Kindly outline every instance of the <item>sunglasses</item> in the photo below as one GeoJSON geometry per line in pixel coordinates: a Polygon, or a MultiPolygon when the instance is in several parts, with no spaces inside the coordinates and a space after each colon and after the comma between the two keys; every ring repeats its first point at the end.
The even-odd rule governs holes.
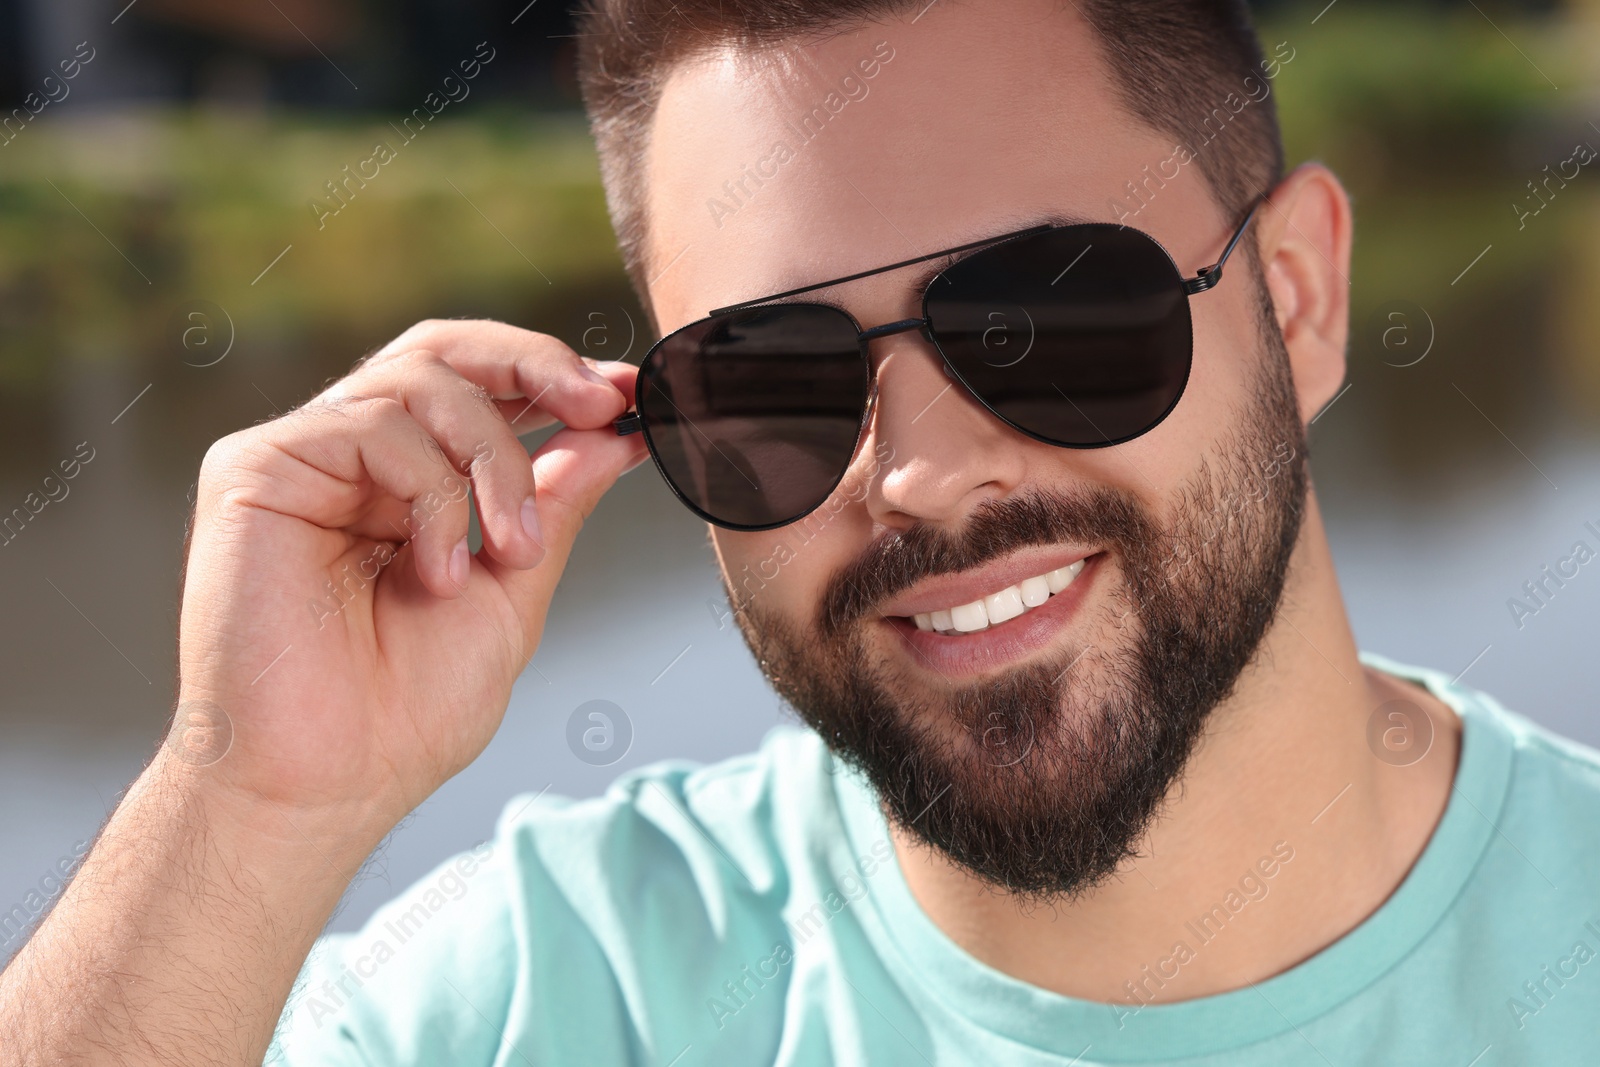
{"type": "Polygon", "coordinates": [[[917,330],[940,355],[950,376],[1005,424],[1036,440],[1066,448],[1091,449],[1124,443],[1152,430],[1172,411],[1186,388],[1194,351],[1189,298],[1214,287],[1260,204],[1254,202],[1217,262],[1186,279],[1164,247],[1146,232],[1115,224],[1040,225],[716,310],[656,342],[642,361],[636,385],[636,409],[614,421],[618,436],[642,431],[655,464],[672,490],[691,511],[718,527],[744,531],[772,529],[799,521],[824,504],[846,475],[865,432],[875,394],[868,344],[876,339],[917,330]],[[839,307],[788,298],[963,252],[964,256],[932,277],[923,293],[921,316],[866,329],[839,307]]]}

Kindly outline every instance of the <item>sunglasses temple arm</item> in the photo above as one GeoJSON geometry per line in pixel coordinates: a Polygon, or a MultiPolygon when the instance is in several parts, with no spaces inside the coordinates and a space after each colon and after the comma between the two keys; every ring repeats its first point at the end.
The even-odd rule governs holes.
{"type": "Polygon", "coordinates": [[[1184,282],[1184,289],[1187,294],[1192,295],[1207,291],[1220,283],[1224,266],[1242,239],[1265,197],[1261,197],[1255,201],[1225,248],[1220,259],[1215,264],[1200,269],[1195,277],[1184,282]]]}
{"type": "Polygon", "coordinates": [[[613,424],[616,435],[623,436],[642,431],[642,423],[640,415],[636,410],[618,417],[613,424]]]}

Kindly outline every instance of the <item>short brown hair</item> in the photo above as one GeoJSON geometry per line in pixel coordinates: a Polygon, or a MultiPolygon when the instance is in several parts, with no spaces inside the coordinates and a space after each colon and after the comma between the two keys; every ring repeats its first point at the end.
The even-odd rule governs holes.
{"type": "MultiPolygon", "coordinates": [[[[1272,77],[1244,0],[1070,0],[1092,28],[1116,78],[1119,95],[1135,117],[1184,144],[1230,218],[1281,178],[1285,157],[1275,107],[1269,88],[1259,100],[1247,85],[1272,77]],[[1222,151],[1203,149],[1224,130],[1233,131],[1222,151]],[[1243,90],[1249,95],[1248,106],[1225,106],[1243,90]]],[[[644,163],[662,82],[674,64],[721,44],[754,48],[911,13],[926,7],[926,0],[585,0],[578,13],[579,77],[596,141],[608,204],[626,268],[648,312],[644,163]]]]}

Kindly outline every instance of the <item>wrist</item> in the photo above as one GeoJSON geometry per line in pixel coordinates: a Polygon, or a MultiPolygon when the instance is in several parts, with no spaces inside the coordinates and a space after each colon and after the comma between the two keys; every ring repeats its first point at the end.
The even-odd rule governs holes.
{"type": "Polygon", "coordinates": [[[195,861],[248,870],[261,880],[298,887],[298,893],[324,885],[335,888],[334,903],[372,851],[399,820],[388,818],[375,802],[364,798],[316,803],[276,797],[241,782],[220,764],[199,764],[165,744],[129,793],[129,802],[141,791],[138,819],[144,831],[205,845],[195,861]]]}
{"type": "Polygon", "coordinates": [[[231,717],[214,701],[201,696],[182,696],[170,730],[146,773],[176,797],[196,806],[196,816],[217,824],[213,831],[243,838],[255,847],[294,852],[308,846],[329,857],[353,856],[358,865],[411,809],[392,789],[374,788],[355,766],[306,774],[306,752],[279,751],[252,735],[248,723],[239,734],[231,717]]]}
{"type": "Polygon", "coordinates": [[[0,979],[0,1027],[28,1062],[100,1062],[111,1047],[129,1064],[177,1063],[259,1064],[297,973],[364,857],[365,844],[312,811],[288,812],[273,801],[240,793],[164,747],[128,790],[64,894],[0,979]],[[31,1004],[25,1014],[11,1006],[31,1004]]]}

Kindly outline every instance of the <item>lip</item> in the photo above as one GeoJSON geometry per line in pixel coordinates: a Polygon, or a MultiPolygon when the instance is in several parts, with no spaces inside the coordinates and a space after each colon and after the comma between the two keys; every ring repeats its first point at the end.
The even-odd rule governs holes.
{"type": "Polygon", "coordinates": [[[1088,559],[1097,553],[1087,549],[1050,546],[1042,548],[1026,549],[973,570],[931,579],[886,602],[879,611],[879,615],[909,618],[914,615],[971,603],[1035,576],[1088,559]]]}
{"type": "MultiPolygon", "coordinates": [[[[1066,563],[1085,559],[1085,566],[1068,588],[1053,596],[1043,605],[1005,622],[974,633],[951,636],[918,629],[911,618],[887,615],[879,621],[909,646],[911,657],[918,665],[937,673],[954,676],[976,674],[1001,667],[1050,646],[1064,627],[1076,616],[1098,574],[1103,553],[1085,556],[1080,553],[1066,563]]],[[[1025,572],[1023,578],[1038,572],[1025,572]]]]}

